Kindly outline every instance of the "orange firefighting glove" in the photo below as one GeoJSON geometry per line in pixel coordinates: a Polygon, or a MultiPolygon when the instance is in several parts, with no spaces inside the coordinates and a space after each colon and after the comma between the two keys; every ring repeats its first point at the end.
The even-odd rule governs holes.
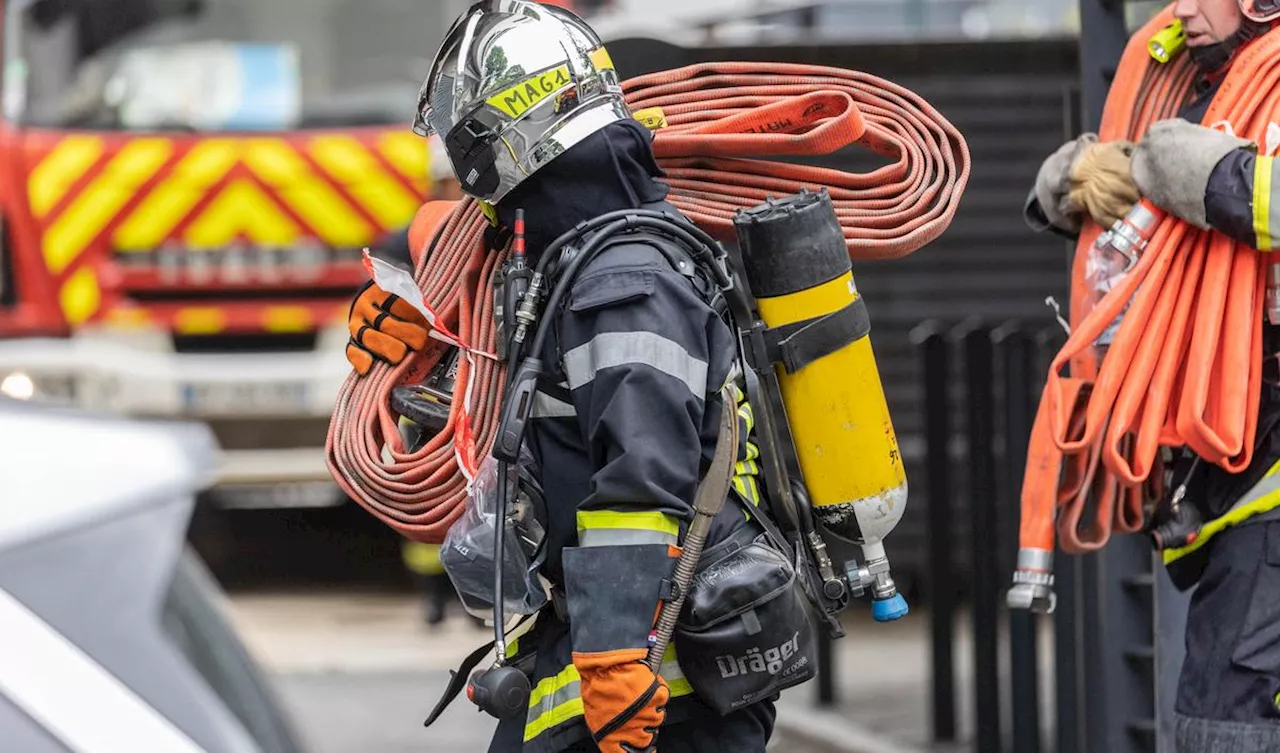
{"type": "Polygon", "coordinates": [[[657,733],[665,718],[665,708],[670,692],[666,682],[643,664],[647,651],[643,649],[623,649],[617,651],[587,654],[575,652],[572,660],[580,676],[580,690],[583,701],[585,721],[600,751],[607,753],[634,753],[647,750],[654,744],[657,733]]]}
{"type": "Polygon", "coordinates": [[[423,315],[412,306],[395,295],[387,293],[370,281],[358,294],[351,307],[348,324],[351,337],[346,348],[347,359],[361,376],[366,375],[375,360],[397,365],[411,350],[420,350],[425,346],[428,335],[427,324],[423,315]]]}

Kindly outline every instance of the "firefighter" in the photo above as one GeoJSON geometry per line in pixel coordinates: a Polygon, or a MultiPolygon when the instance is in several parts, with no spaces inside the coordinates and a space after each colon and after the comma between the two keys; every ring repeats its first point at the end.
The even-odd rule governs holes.
{"type": "MultiPolygon", "coordinates": [[[[1280,372],[1272,354],[1264,373],[1257,446],[1252,465],[1241,474],[1230,474],[1214,465],[1185,458],[1174,471],[1175,478],[1193,466],[1187,496],[1205,521],[1192,545],[1164,552],[1172,579],[1182,589],[1195,585],[1186,628],[1186,654],[1176,698],[1178,751],[1280,751],[1280,486],[1273,475],[1280,469],[1280,372]]],[[[1107,228],[1141,196],[1197,228],[1218,232],[1261,251],[1270,251],[1280,226],[1274,207],[1280,207],[1280,166],[1256,145],[1200,123],[1241,46],[1271,29],[1280,17],[1279,0],[1176,0],[1172,12],[1183,24],[1189,53],[1199,69],[1193,95],[1176,118],[1154,123],[1137,143],[1101,143],[1090,133],[1068,143],[1042,164],[1026,209],[1030,225],[1074,238],[1086,213],[1107,228]]],[[[1280,333],[1268,322],[1263,339],[1264,353],[1280,354],[1280,333]]]]}
{"type": "MultiPolygon", "coordinates": [[[[737,410],[743,427],[738,459],[750,460],[748,409],[722,405],[717,392],[735,376],[736,340],[712,306],[701,279],[680,273],[654,245],[629,238],[609,247],[583,266],[563,305],[543,315],[554,318],[542,360],[558,373],[538,393],[527,439],[547,504],[545,579],[551,583],[553,609],[543,609],[531,630],[517,639],[520,656],[532,651],[531,698],[524,716],[500,721],[490,751],[632,751],[650,749],[660,727],[662,752],[705,751],[763,752],[773,729],[776,695],[720,717],[693,694],[675,659],[655,674],[643,663],[656,613],[703,473],[712,456],[721,410],[737,410]]],[[[602,42],[586,24],[568,12],[519,0],[475,4],[447,35],[423,88],[415,131],[441,134],[464,191],[492,210],[491,248],[505,244],[517,210],[524,210],[527,251],[535,264],[540,249],[582,222],[626,207],[678,211],[668,203],[647,130],[631,116],[602,42]]],[[[396,363],[426,339],[421,319],[376,288],[368,288],[357,307],[371,314],[353,322],[348,354],[359,371],[374,359],[396,363]]],[[[756,524],[738,505],[726,504],[709,535],[707,549],[756,524]]],[[[741,462],[735,485],[759,501],[755,462],[741,462]]]]}

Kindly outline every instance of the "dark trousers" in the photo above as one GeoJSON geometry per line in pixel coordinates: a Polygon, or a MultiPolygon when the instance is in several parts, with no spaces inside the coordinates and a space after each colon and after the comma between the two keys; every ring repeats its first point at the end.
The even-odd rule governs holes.
{"type": "Polygon", "coordinates": [[[1191,599],[1186,632],[1187,655],[1181,673],[1176,705],[1178,750],[1182,753],[1259,753],[1280,751],[1280,520],[1232,527],[1217,535],[1210,544],[1205,569],[1191,599]]]}

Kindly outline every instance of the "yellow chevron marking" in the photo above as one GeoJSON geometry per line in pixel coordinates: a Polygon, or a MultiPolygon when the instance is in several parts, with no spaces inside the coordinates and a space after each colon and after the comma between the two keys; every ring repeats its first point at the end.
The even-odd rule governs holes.
{"type": "Polygon", "coordinates": [[[225,314],[217,308],[201,307],[179,309],[174,319],[174,327],[180,334],[212,334],[221,331],[225,326],[225,314]]]}
{"type": "Polygon", "coordinates": [[[331,245],[341,247],[362,246],[372,241],[376,231],[329,185],[311,170],[301,157],[282,141],[270,139],[256,139],[251,141],[245,156],[246,164],[266,183],[274,189],[284,202],[318,233],[320,237],[331,245]]]}
{"type": "Polygon", "coordinates": [[[91,269],[83,267],[70,276],[61,289],[59,295],[60,303],[68,324],[74,326],[84,323],[98,308],[101,301],[101,291],[95,275],[91,269]]]}
{"type": "Polygon", "coordinates": [[[36,167],[31,174],[28,187],[31,210],[36,217],[42,217],[55,206],[71,187],[100,157],[103,151],[103,144],[100,138],[89,136],[69,136],[59,141],[54,148],[36,167]]]}
{"type": "Polygon", "coordinates": [[[290,333],[305,332],[311,329],[314,323],[310,312],[306,307],[286,306],[277,306],[266,309],[263,316],[263,326],[268,332],[279,333],[290,333]]]}
{"type": "Polygon", "coordinates": [[[412,181],[414,187],[424,196],[429,186],[430,151],[425,140],[409,131],[388,133],[379,138],[378,150],[396,169],[404,177],[412,181]]]}
{"type": "Polygon", "coordinates": [[[149,250],[158,247],[177,225],[207,193],[209,189],[233,167],[239,158],[241,150],[236,142],[226,139],[211,139],[198,144],[176,165],[171,175],[156,187],[116,230],[113,240],[115,247],[121,250],[149,250]]]}
{"type": "Polygon", "coordinates": [[[106,167],[55,221],[46,231],[43,241],[43,251],[48,268],[55,273],[65,270],[72,260],[100,233],[103,228],[135,194],[138,188],[159,169],[172,153],[172,144],[166,139],[142,138],[131,141],[110,161],[106,167]]]}
{"type": "Polygon", "coordinates": [[[395,228],[410,222],[421,203],[421,199],[407,191],[402,184],[385,171],[373,157],[359,142],[347,135],[318,136],[309,143],[308,150],[315,160],[333,177],[385,228],[395,228]]]}
{"type": "Polygon", "coordinates": [[[119,307],[108,310],[103,318],[104,322],[114,328],[130,330],[148,328],[151,323],[150,317],[144,309],[129,307],[119,307]]]}
{"type": "Polygon", "coordinates": [[[193,222],[186,229],[183,235],[186,242],[194,248],[217,248],[226,245],[242,235],[256,243],[266,245],[284,245],[293,241],[300,231],[296,223],[280,210],[264,192],[249,180],[242,179],[230,182],[193,222]]]}

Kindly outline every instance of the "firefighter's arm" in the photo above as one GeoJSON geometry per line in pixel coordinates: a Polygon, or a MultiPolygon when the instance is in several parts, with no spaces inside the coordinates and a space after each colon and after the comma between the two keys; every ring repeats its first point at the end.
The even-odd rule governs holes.
{"type": "Polygon", "coordinates": [[[563,563],[575,667],[580,675],[585,718],[602,751],[621,751],[623,743],[643,749],[663,719],[668,687],[643,664],[654,619],[673,570],[681,524],[691,519],[702,455],[700,434],[707,393],[711,312],[686,281],[655,254],[652,260],[585,274],[576,285],[563,316],[561,335],[562,365],[593,464],[592,492],[577,508],[578,546],[564,549],[563,563]]]}
{"type": "Polygon", "coordinates": [[[1177,119],[1154,123],[1135,149],[1133,160],[1133,176],[1144,196],[1163,209],[1199,228],[1217,230],[1236,240],[1264,250],[1270,249],[1270,211],[1272,158],[1257,156],[1255,144],[1222,131],[1177,119]]]}
{"type": "Polygon", "coordinates": [[[1262,251],[1274,251],[1280,244],[1280,165],[1276,157],[1259,155],[1252,148],[1244,147],[1230,152],[1216,165],[1208,181],[1205,198],[1206,218],[1210,226],[1235,240],[1262,251]]]}

